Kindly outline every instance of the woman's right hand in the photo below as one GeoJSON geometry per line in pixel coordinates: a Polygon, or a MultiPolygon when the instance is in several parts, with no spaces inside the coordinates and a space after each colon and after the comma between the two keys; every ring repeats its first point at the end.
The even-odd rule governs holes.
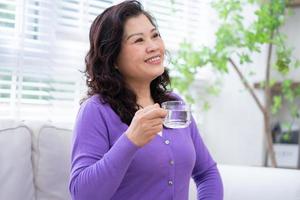
{"type": "Polygon", "coordinates": [[[159,104],[155,103],[157,104],[147,106],[143,109],[138,110],[135,114],[130,125],[126,131],[125,133],[130,140],[135,144],[138,146],[142,147],[143,146],[152,140],[163,128],[163,121],[167,114],[167,110],[160,108],[159,104]]]}

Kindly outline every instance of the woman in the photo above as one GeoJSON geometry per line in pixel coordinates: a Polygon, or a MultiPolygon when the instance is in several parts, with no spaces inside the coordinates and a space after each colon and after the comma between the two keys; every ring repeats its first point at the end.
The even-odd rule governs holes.
{"type": "Polygon", "coordinates": [[[194,119],[189,127],[181,129],[171,129],[163,128],[163,119],[168,113],[159,106],[164,101],[180,99],[177,95],[169,92],[166,88],[169,83],[168,71],[163,67],[165,47],[152,17],[144,11],[140,3],[136,1],[126,1],[107,9],[93,21],[90,31],[90,49],[86,57],[86,72],[89,98],[82,103],[77,119],[74,131],[74,140],[72,154],[72,167],[70,185],[70,192],[74,200],[165,200],[169,199],[180,200],[188,199],[189,179],[193,177],[197,185],[199,199],[222,200],[223,192],[221,179],[215,163],[212,159],[199,134],[194,119]],[[163,132],[160,137],[159,132],[163,132]]]}

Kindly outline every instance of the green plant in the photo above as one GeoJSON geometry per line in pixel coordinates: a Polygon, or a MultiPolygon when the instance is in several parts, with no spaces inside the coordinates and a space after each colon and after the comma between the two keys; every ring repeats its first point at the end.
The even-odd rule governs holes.
{"type": "Polygon", "coordinates": [[[270,0],[266,1],[250,0],[241,1],[237,0],[219,0],[212,3],[213,6],[217,11],[220,21],[220,25],[216,33],[216,40],[214,48],[204,46],[199,49],[185,40],[181,45],[179,52],[173,62],[174,68],[178,70],[180,75],[173,77],[172,87],[176,88],[186,96],[189,101],[193,101],[188,92],[190,84],[195,80],[195,76],[197,69],[208,66],[212,67],[221,74],[228,74],[228,67],[232,67],[238,75],[243,84],[257,105],[264,118],[264,132],[267,139],[267,149],[273,167],[277,166],[273,148],[273,144],[271,134],[270,119],[272,114],[276,114],[280,109],[284,100],[290,102],[291,106],[291,112],[293,117],[299,117],[299,109],[294,103],[296,98],[300,96],[300,86],[293,86],[293,81],[287,77],[294,69],[300,67],[300,61],[292,57],[292,48],[287,47],[286,42],[287,37],[278,30],[285,23],[287,16],[287,1],[281,0],[270,0]],[[245,67],[252,62],[252,57],[254,53],[261,53],[261,49],[264,45],[268,45],[268,53],[267,62],[265,68],[265,79],[261,81],[260,85],[264,92],[264,102],[261,102],[249,82],[249,76],[255,76],[254,71],[249,74],[243,74],[240,68],[245,67]],[[254,14],[255,18],[250,24],[245,22],[243,14],[246,5],[256,7],[254,14]],[[276,80],[271,77],[271,70],[279,72],[283,80],[278,86],[276,94],[272,94],[272,90],[276,85],[276,80]],[[275,60],[273,63],[271,56],[273,52],[275,48],[275,60]]]}

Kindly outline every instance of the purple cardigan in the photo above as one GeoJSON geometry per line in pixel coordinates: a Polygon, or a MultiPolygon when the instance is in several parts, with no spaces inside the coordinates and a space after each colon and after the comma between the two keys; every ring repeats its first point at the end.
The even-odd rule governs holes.
{"type": "Polygon", "coordinates": [[[162,137],[158,135],[149,143],[142,147],[138,147],[130,141],[124,133],[128,127],[111,108],[108,104],[103,104],[99,99],[99,95],[94,95],[82,104],[78,114],[74,130],[73,146],[72,153],[72,168],[69,188],[73,200],[187,200],[189,191],[189,181],[191,176],[197,185],[198,199],[204,200],[219,200],[223,199],[223,188],[221,178],[215,163],[211,157],[199,134],[194,118],[188,128],[174,129],[164,128],[162,137]]]}

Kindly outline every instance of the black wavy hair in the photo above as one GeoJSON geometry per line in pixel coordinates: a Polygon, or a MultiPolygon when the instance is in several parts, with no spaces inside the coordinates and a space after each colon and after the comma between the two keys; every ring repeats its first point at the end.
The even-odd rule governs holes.
{"type": "MultiPolygon", "coordinates": [[[[141,14],[145,15],[154,26],[157,27],[154,18],[147,12],[143,8],[140,2],[133,0],[125,1],[119,4],[109,7],[94,20],[91,26],[89,36],[90,44],[90,48],[85,58],[86,69],[85,69],[84,73],[86,77],[86,83],[88,87],[87,96],[89,97],[96,94],[100,94],[100,100],[104,103],[108,103],[119,116],[122,121],[128,125],[130,124],[135,113],[141,106],[137,104],[137,96],[126,84],[123,77],[114,66],[120,52],[125,23],[129,18],[137,16],[141,14]]],[[[162,102],[175,99],[167,88],[167,85],[170,84],[170,80],[167,69],[165,69],[164,73],[152,81],[150,85],[151,95],[155,103],[161,104],[162,102]]]]}

